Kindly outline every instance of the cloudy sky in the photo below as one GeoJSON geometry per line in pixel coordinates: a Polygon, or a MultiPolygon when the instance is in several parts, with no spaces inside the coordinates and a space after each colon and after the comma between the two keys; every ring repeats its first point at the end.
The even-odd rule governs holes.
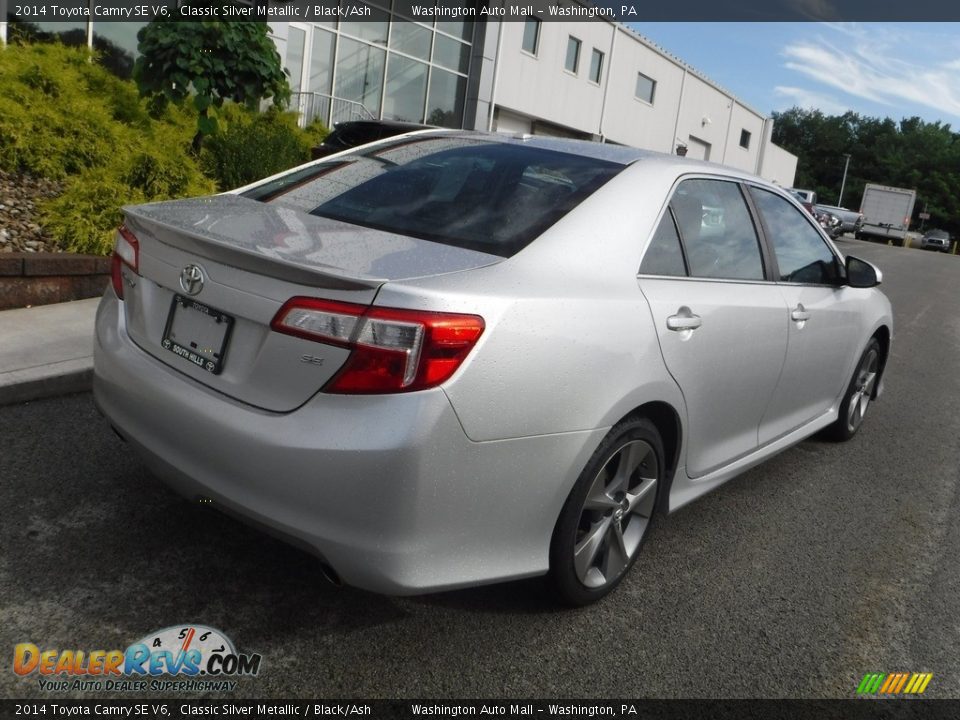
{"type": "Polygon", "coordinates": [[[797,106],[819,109],[830,115],[852,110],[866,116],[900,118],[918,116],[928,121],[940,120],[960,130],[960,23],[685,23],[634,23],[633,28],[760,111],[767,113],[797,106]]]}

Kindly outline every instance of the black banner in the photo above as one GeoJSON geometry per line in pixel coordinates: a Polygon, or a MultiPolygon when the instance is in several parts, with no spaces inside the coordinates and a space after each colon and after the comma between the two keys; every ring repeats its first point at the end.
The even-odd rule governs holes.
{"type": "Polygon", "coordinates": [[[396,0],[392,3],[384,0],[220,0],[40,0],[0,0],[0,10],[5,3],[8,20],[28,22],[143,22],[155,19],[178,21],[201,21],[218,20],[263,22],[280,21],[316,22],[333,20],[367,22],[383,22],[386,8],[414,20],[523,21],[530,16],[546,21],[571,21],[598,20],[628,22],[676,21],[956,21],[960,20],[960,4],[938,0],[914,0],[908,3],[889,0],[834,0],[827,2],[800,0],[768,0],[761,2],[738,0],[687,0],[683,3],[643,0],[600,1],[593,3],[564,0],[396,0]]]}
{"type": "Polygon", "coordinates": [[[102,717],[172,719],[206,717],[258,718],[287,717],[412,719],[417,718],[500,718],[505,720],[587,718],[680,720],[862,720],[913,718],[928,720],[953,720],[960,715],[960,700],[555,700],[233,700],[131,700],[127,701],[50,699],[46,700],[0,701],[2,718],[45,718],[102,717]]]}

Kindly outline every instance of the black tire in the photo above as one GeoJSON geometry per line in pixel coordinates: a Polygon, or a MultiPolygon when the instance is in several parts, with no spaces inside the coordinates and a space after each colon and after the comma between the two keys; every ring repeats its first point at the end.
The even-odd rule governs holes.
{"type": "Polygon", "coordinates": [[[617,587],[636,560],[654,522],[661,492],[665,492],[666,466],[662,441],[656,427],[644,417],[625,420],[613,427],[589,460],[573,488],[558,518],[550,548],[550,583],[558,601],[570,606],[583,606],[597,601],[617,587]]]}
{"type": "Polygon", "coordinates": [[[842,442],[851,439],[861,427],[867,409],[875,393],[876,384],[879,380],[879,373],[881,358],[881,349],[878,340],[874,337],[868,343],[858,362],[841,403],[837,420],[825,430],[825,435],[831,439],[842,442]]]}

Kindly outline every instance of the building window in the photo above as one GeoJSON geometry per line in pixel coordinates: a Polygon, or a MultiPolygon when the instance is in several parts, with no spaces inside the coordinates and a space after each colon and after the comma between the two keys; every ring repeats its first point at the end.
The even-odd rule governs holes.
{"type": "Polygon", "coordinates": [[[527,18],[525,22],[522,45],[523,50],[537,56],[541,21],[535,18],[527,18]]]}
{"type": "Polygon", "coordinates": [[[635,97],[647,103],[653,104],[655,95],[656,81],[648,77],[641,73],[638,74],[635,93],[635,97]]]}
{"type": "Polygon", "coordinates": [[[386,85],[383,112],[383,117],[406,122],[422,123],[424,118],[424,109],[426,97],[429,66],[424,63],[390,52],[387,66],[386,85]]]}
{"type": "Polygon", "coordinates": [[[592,51],[589,79],[593,82],[599,84],[601,81],[603,67],[604,53],[603,53],[595,48],[592,51]]]}
{"type": "Polygon", "coordinates": [[[336,96],[362,104],[372,114],[379,116],[383,89],[386,52],[379,48],[341,36],[338,48],[335,78],[336,96]]]}
{"type": "Polygon", "coordinates": [[[581,41],[573,36],[569,36],[564,67],[568,71],[575,74],[578,72],[581,45],[581,41]]]}
{"type": "Polygon", "coordinates": [[[742,128],[739,145],[745,149],[749,149],[751,136],[750,132],[742,128]]]}

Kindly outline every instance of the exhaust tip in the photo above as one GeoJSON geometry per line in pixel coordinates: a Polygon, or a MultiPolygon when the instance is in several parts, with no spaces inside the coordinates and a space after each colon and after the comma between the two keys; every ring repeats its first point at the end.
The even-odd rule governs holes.
{"type": "Polygon", "coordinates": [[[343,583],[336,571],[327,563],[320,563],[320,570],[323,577],[331,584],[336,587],[341,588],[343,587],[343,583]]]}

